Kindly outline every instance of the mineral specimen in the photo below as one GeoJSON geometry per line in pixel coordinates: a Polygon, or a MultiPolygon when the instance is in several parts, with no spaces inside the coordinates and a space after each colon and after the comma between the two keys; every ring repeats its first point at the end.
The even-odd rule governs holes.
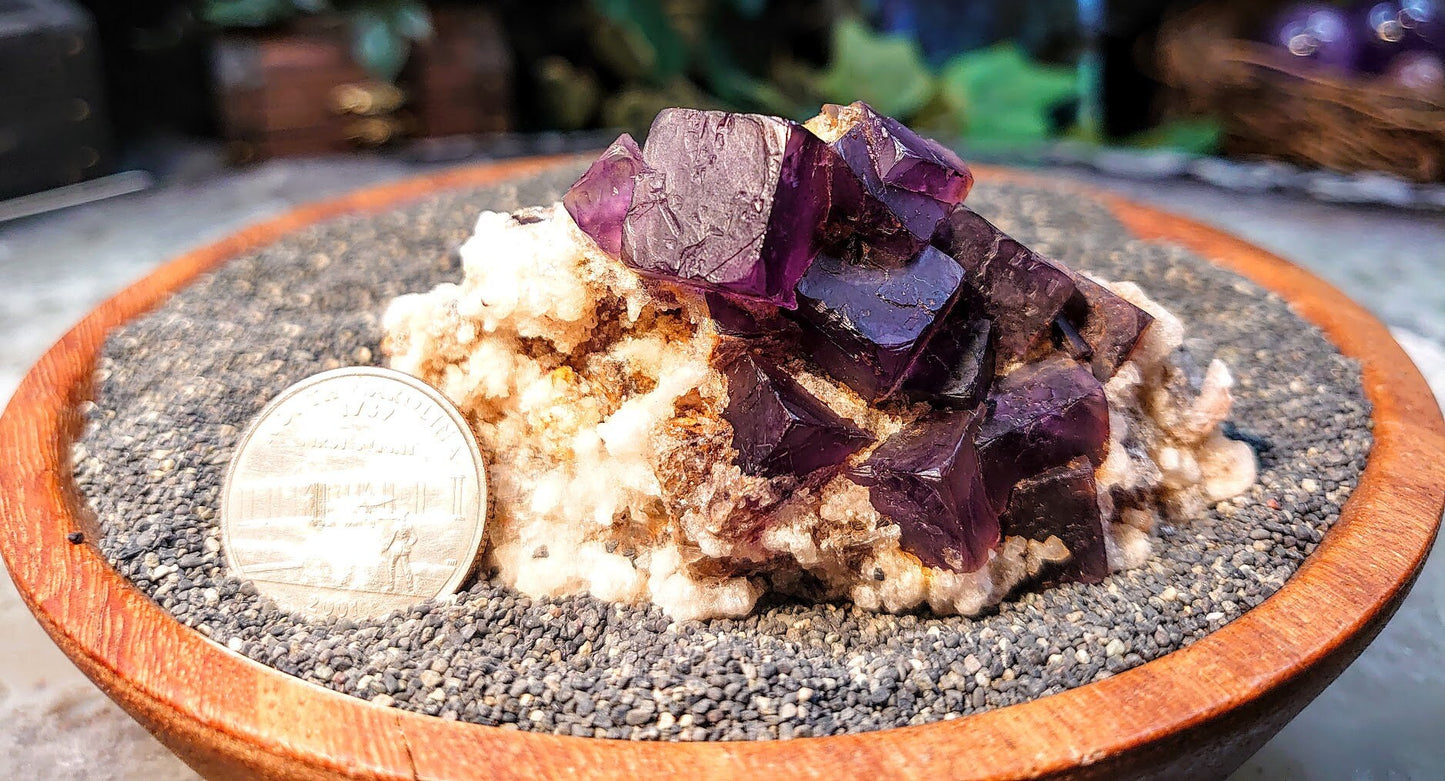
{"type": "Polygon", "coordinates": [[[801,125],[778,117],[669,108],[656,116],[643,151],[644,170],[640,173],[622,231],[621,259],[637,271],[701,288],[794,308],[794,288],[816,253],[818,228],[829,210],[830,149],[801,125]]]}
{"type": "Polygon", "coordinates": [[[979,424],[978,412],[946,410],[928,414],[899,432],[875,449],[850,475],[854,481],[869,488],[870,501],[879,513],[900,526],[900,545],[927,566],[959,571],[978,570],[1000,538],[998,515],[987,499],[974,440],[979,424]]]}
{"type": "Polygon", "coordinates": [[[1076,287],[1070,273],[1015,241],[966,206],[956,206],[941,224],[933,239],[934,245],[963,264],[966,281],[981,296],[983,309],[995,323],[997,356],[1000,367],[1024,357],[1035,343],[1047,333],[1050,324],[1074,294],[1076,287]]]}
{"type": "Polygon", "coordinates": [[[618,137],[563,196],[563,204],[580,229],[589,236],[605,251],[614,256],[621,252],[623,223],[633,197],[635,177],[644,170],[641,151],[631,136],[625,133],[618,137]]]}
{"type": "Polygon", "coordinates": [[[1093,462],[1081,457],[1022,480],[1013,487],[999,523],[1003,534],[1041,541],[1056,535],[1070,551],[1071,558],[1061,566],[1059,573],[1063,578],[1093,583],[1102,580],[1109,572],[1105,539],[1107,531],[1101,516],[1097,497],[1093,462]]]}
{"type": "Polygon", "coordinates": [[[1087,354],[1076,356],[1090,364],[1095,375],[1101,382],[1112,377],[1121,363],[1129,357],[1144,331],[1154,319],[1143,310],[1081,274],[1072,274],[1076,292],[1063,308],[1064,318],[1088,347],[1087,354]]]}
{"type": "Polygon", "coordinates": [[[953,206],[964,200],[973,184],[972,173],[958,156],[933,141],[923,138],[892,118],[879,114],[870,106],[860,101],[847,106],[825,105],[819,117],[809,124],[832,137],[831,145],[869,194],[883,204],[921,242],[928,242],[937,225],[953,206]]]}
{"type": "Polygon", "coordinates": [[[772,477],[787,474],[802,477],[818,469],[837,465],[872,441],[872,437],[854,424],[844,419],[808,392],[780,368],[742,352],[723,369],[728,382],[729,401],[722,415],[733,427],[733,445],[738,453],[738,463],[745,473],[772,477]]]}
{"type": "Polygon", "coordinates": [[[1231,403],[1228,369],[1214,361],[1197,393],[1180,367],[1183,325],[1134,286],[1096,281],[1033,252],[963,205],[972,174],[953,154],[861,104],[827,107],[805,127],[779,118],[677,109],[661,112],[642,151],[624,135],[569,191],[562,206],[509,215],[484,214],[462,253],[464,279],[422,295],[397,298],[387,313],[386,349],[394,366],[417,374],[459,402],[490,459],[488,481],[493,493],[489,565],[502,581],[533,597],[588,592],[605,601],[655,603],[675,619],[743,615],[768,590],[816,599],[850,599],[862,609],[974,614],[1040,574],[1091,581],[1146,560],[1157,518],[1186,519],[1206,504],[1246,490],[1255,477],[1252,451],[1219,432],[1231,403]]]}
{"type": "Polygon", "coordinates": [[[1030,477],[1083,455],[1099,463],[1109,442],[1109,410],[1103,387],[1086,367],[1065,356],[1057,355],[1023,366],[996,381],[988,397],[987,409],[979,428],[978,447],[990,498],[1000,511],[1006,505],[1010,489],[1022,478],[1030,477]]]}
{"type": "Polygon", "coordinates": [[[927,245],[903,265],[879,267],[856,257],[847,259],[821,254],[797,285],[798,308],[796,317],[803,326],[803,343],[811,358],[828,373],[871,401],[887,397],[898,387],[962,290],[963,271],[955,260],[927,245]]]}

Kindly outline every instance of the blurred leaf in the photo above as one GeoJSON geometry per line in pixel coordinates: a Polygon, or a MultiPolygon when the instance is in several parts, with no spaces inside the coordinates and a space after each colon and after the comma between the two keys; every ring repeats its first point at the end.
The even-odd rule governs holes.
{"type": "Polygon", "coordinates": [[[856,19],[842,19],[833,28],[832,60],[822,76],[820,86],[825,97],[832,102],[843,103],[864,100],[882,113],[902,118],[909,117],[926,103],[934,91],[934,81],[915,41],[905,36],[878,34],[856,19]]]}
{"type": "Polygon", "coordinates": [[[201,15],[206,22],[221,27],[260,27],[280,22],[295,15],[296,9],[289,0],[208,0],[201,6],[201,15]]]}
{"type": "Polygon", "coordinates": [[[350,19],[353,41],[352,53],[357,62],[375,78],[386,81],[394,81],[404,65],[410,50],[409,41],[391,23],[389,19],[371,8],[355,11],[350,19]]]}
{"type": "Polygon", "coordinates": [[[1170,149],[1192,154],[1206,155],[1219,151],[1223,129],[1221,124],[1217,119],[1210,117],[1195,117],[1171,121],[1129,138],[1127,144],[1141,148],[1170,149]]]}
{"type": "Polygon", "coordinates": [[[601,96],[601,91],[596,78],[590,71],[579,69],[563,58],[554,56],[545,58],[538,63],[536,71],[539,92],[538,101],[550,125],[560,129],[569,130],[585,127],[595,112],[601,96]]]}
{"type": "Polygon", "coordinates": [[[600,32],[595,38],[601,56],[614,58],[624,78],[644,77],[656,84],[660,84],[680,75],[688,63],[687,47],[665,13],[659,0],[593,0],[593,5],[600,14],[613,24],[613,30],[600,32]],[[625,55],[631,62],[624,61],[620,55],[625,55]],[[608,36],[617,36],[614,41],[608,36]]]}
{"type": "Polygon", "coordinates": [[[732,6],[740,16],[749,19],[754,19],[761,15],[766,8],[768,0],[732,0],[732,6]]]}
{"type": "Polygon", "coordinates": [[[429,11],[424,3],[412,1],[399,3],[391,12],[391,22],[393,27],[400,35],[415,41],[422,41],[430,38],[434,32],[429,11]]]}
{"type": "Polygon", "coordinates": [[[315,14],[331,10],[332,6],[328,0],[291,0],[292,5],[299,10],[306,13],[315,14]]]}
{"type": "Polygon", "coordinates": [[[1055,131],[1048,112],[1052,107],[1076,94],[1077,75],[1069,68],[1039,64],[1028,59],[1019,47],[1011,43],[1002,44],[957,55],[945,65],[941,74],[935,121],[943,121],[973,142],[988,145],[1027,145],[1047,139],[1055,131]]]}

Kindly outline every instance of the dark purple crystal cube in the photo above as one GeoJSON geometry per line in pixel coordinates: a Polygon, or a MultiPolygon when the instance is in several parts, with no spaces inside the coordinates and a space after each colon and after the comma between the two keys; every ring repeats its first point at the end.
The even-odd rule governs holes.
{"type": "Polygon", "coordinates": [[[995,370],[993,322],[987,318],[971,316],[975,308],[962,297],[955,304],[944,324],[933,336],[920,354],[902,387],[909,397],[943,407],[962,409],[974,407],[989,390],[995,370]]]}
{"type": "Polygon", "coordinates": [[[1076,273],[1074,277],[1076,292],[1064,307],[1062,314],[1088,347],[1087,356],[1075,355],[1090,364],[1095,376],[1102,382],[1112,377],[1121,363],[1128,359],[1145,330],[1153,321],[1153,317],[1141,309],[1096,282],[1076,273]]]}
{"type": "Polygon", "coordinates": [[[1083,456],[1101,463],[1109,438],[1109,413],[1104,388],[1087,366],[1057,353],[1041,361],[1023,365],[1006,376],[996,379],[987,399],[987,411],[980,426],[977,443],[990,496],[995,507],[1004,508],[1011,488],[1019,481],[1083,456]]]}
{"type": "Polygon", "coordinates": [[[869,434],[831,410],[779,367],[761,358],[740,352],[722,368],[728,381],[729,401],[723,416],[733,427],[733,446],[738,452],[737,462],[743,472],[770,477],[789,474],[801,477],[821,468],[837,466],[873,440],[869,434]]]}
{"type": "Polygon", "coordinates": [[[954,208],[933,238],[934,245],[957,260],[964,267],[967,283],[977,291],[985,314],[994,321],[997,356],[1000,365],[1021,359],[1038,340],[1048,334],[1049,326],[1076,291],[1070,272],[1034,252],[1008,236],[967,207],[961,205],[954,208]]]}
{"type": "Polygon", "coordinates": [[[977,410],[941,410],[930,413],[888,439],[848,475],[856,482],[869,488],[870,502],[880,514],[900,527],[900,547],[918,557],[924,565],[959,571],[973,571],[986,564],[988,552],[999,544],[1000,530],[997,513],[987,499],[974,440],[979,423],[977,410]]]}
{"type": "Polygon", "coordinates": [[[952,258],[927,245],[920,252],[900,265],[883,267],[859,260],[820,254],[797,286],[798,308],[795,317],[803,327],[803,346],[824,370],[871,401],[893,394],[951,307],[963,284],[963,271],[952,258]]]}
{"type": "Polygon", "coordinates": [[[893,118],[878,113],[862,101],[847,106],[825,105],[822,111],[837,124],[848,128],[831,144],[869,194],[884,204],[918,240],[926,242],[931,238],[937,225],[954,205],[963,202],[973,183],[972,173],[957,155],[931,140],[923,138],[893,118]]]}
{"type": "Polygon", "coordinates": [[[1109,572],[1104,536],[1106,532],[1098,503],[1093,463],[1086,458],[1076,458],[1068,463],[1022,480],[1012,488],[1005,511],[1000,517],[1002,534],[1041,541],[1056,535],[1070,551],[1072,558],[1060,565],[1058,573],[1064,579],[1092,583],[1100,582],[1109,572]]]}
{"type": "Polygon", "coordinates": [[[621,252],[623,223],[633,197],[635,177],[643,170],[642,152],[631,136],[625,133],[612,143],[562,197],[563,205],[582,231],[592,238],[603,250],[615,256],[621,252]]]}
{"type": "Polygon", "coordinates": [[[689,285],[794,308],[794,287],[815,256],[818,229],[828,212],[832,151],[800,124],[776,117],[685,109],[667,109],[656,115],[642,155],[647,168],[640,174],[622,232],[622,261],[641,272],[689,285]]]}

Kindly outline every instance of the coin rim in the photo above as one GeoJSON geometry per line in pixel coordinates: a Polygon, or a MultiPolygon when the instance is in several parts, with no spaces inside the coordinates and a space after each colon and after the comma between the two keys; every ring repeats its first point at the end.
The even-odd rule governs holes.
{"type": "MultiPolygon", "coordinates": [[[[426,601],[455,594],[478,567],[483,554],[490,509],[486,465],[475,434],[463,414],[453,402],[431,385],[405,372],[378,366],[352,366],[327,370],[311,375],[288,386],[267,402],[250,422],[231,454],[223,480],[218,512],[217,524],[221,532],[222,558],[230,576],[254,583],[232,557],[230,542],[231,531],[227,523],[227,509],[238,463],[260,425],[280,406],[299,393],[316,385],[347,377],[366,376],[399,382],[418,391],[439,405],[457,427],[467,444],[478,479],[477,516],[476,530],[468,547],[470,560],[465,567],[461,568],[432,596],[420,598],[406,607],[397,607],[377,615],[367,614],[356,618],[377,619],[426,601]]],[[[282,606],[282,610],[299,615],[336,616],[332,611],[319,611],[315,614],[282,606]]],[[[275,602],[275,596],[265,595],[275,602]]]]}

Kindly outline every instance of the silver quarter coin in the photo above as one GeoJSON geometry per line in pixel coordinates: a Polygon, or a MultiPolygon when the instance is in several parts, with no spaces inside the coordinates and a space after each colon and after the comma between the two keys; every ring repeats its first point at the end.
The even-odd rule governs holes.
{"type": "Polygon", "coordinates": [[[224,481],[221,511],[223,555],[232,574],[251,581],[282,608],[312,616],[379,617],[425,600],[454,593],[471,573],[483,544],[487,502],[484,464],[472,431],[458,410],[436,390],[411,376],[388,369],[359,367],[325,371],[292,385],[267,404],[240,441],[224,481]]]}

